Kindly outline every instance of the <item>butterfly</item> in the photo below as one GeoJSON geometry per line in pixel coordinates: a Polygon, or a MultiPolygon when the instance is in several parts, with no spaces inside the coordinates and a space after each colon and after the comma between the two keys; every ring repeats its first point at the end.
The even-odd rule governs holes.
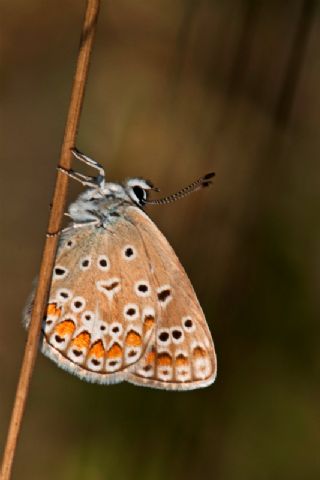
{"type": "MultiPolygon", "coordinates": [[[[176,193],[160,199],[149,200],[151,191],[159,191],[150,182],[141,178],[130,178],[121,184],[106,182],[104,169],[99,163],[75,149],[71,151],[76,158],[97,170],[97,176],[91,177],[69,170],[61,170],[87,187],[69,207],[67,214],[71,219],[71,224],[61,232],[41,334],[41,351],[60,367],[86,381],[104,384],[126,381],[138,385],[173,390],[188,390],[210,385],[216,378],[216,359],[213,341],[202,310],[192,286],[176,255],[164,236],[143,210],[145,205],[169,203],[210,184],[213,174],[208,174],[176,193]]],[[[24,324],[29,327],[34,298],[33,291],[24,311],[24,324]]]]}

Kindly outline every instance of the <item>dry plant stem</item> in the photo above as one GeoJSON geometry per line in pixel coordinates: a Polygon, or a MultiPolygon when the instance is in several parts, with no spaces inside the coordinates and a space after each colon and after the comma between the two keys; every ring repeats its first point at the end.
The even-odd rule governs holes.
{"type": "MultiPolygon", "coordinates": [[[[58,171],[48,226],[48,235],[45,242],[40,269],[39,278],[28,336],[23,359],[13,408],[3,458],[1,470],[1,480],[9,480],[11,476],[12,466],[30,384],[38,348],[41,324],[49,289],[58,239],[58,235],[54,235],[60,230],[65,206],[68,182],[68,176],[58,171]]],[[[74,146],[80,116],[88,70],[89,60],[92,48],[100,3],[100,0],[87,0],[86,12],[82,29],[80,47],[65,130],[59,164],[66,169],[70,169],[71,163],[71,155],[70,148],[74,146]]]]}

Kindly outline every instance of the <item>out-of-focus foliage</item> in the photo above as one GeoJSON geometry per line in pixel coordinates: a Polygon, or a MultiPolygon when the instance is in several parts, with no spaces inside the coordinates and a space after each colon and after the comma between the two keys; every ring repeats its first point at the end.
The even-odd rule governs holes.
{"type": "MultiPolygon", "coordinates": [[[[319,379],[320,349],[319,292],[320,112],[319,14],[317,1],[171,0],[129,1],[103,1],[78,140],[78,147],[104,164],[111,179],[140,175],[149,178],[165,192],[170,192],[208,171],[217,172],[213,187],[170,206],[147,209],[171,242],[191,277],[214,336],[218,357],[218,377],[215,385],[202,391],[175,393],[148,390],[128,385],[105,387],[86,384],[58,369],[49,360],[39,357],[33,381],[14,469],[14,479],[78,480],[131,479],[145,480],[211,478],[217,480],[320,479],[319,379]]],[[[61,143],[85,2],[73,1],[54,2],[2,0],[1,5],[1,231],[0,446],[4,441],[25,339],[20,322],[21,311],[39,265],[58,156],[61,143]]],[[[70,199],[78,193],[78,186],[71,185],[70,199]]]]}

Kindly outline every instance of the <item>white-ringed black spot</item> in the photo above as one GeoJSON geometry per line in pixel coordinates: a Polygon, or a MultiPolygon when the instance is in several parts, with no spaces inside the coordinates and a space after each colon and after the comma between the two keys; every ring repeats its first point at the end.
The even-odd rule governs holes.
{"type": "Polygon", "coordinates": [[[184,317],[182,320],[183,326],[186,331],[190,332],[194,331],[195,327],[193,320],[189,317],[184,317]]]}
{"type": "Polygon", "coordinates": [[[160,333],[158,337],[161,342],[166,342],[169,338],[169,333],[167,332],[164,332],[160,333]]]}
{"type": "Polygon", "coordinates": [[[130,320],[135,320],[139,315],[138,305],[131,303],[124,306],[124,314],[127,320],[132,321],[130,320]]]}
{"type": "Polygon", "coordinates": [[[57,292],[57,296],[60,301],[62,302],[66,302],[72,296],[72,292],[70,290],[64,289],[59,289],[57,292]]]}
{"type": "Polygon", "coordinates": [[[123,255],[126,260],[131,260],[135,258],[136,254],[134,247],[130,245],[128,245],[124,247],[123,251],[123,255]]]}
{"type": "Polygon", "coordinates": [[[118,293],[121,289],[120,279],[115,277],[108,280],[100,280],[96,281],[96,286],[98,290],[108,297],[109,300],[111,301],[116,293],[118,293]]]}
{"type": "Polygon", "coordinates": [[[105,255],[100,255],[98,258],[97,262],[98,266],[99,269],[105,271],[109,270],[109,268],[110,266],[108,257],[105,255]]]}
{"type": "Polygon", "coordinates": [[[161,329],[158,333],[157,335],[158,343],[162,345],[163,346],[167,346],[171,342],[170,335],[170,331],[167,329],[161,329]]]}
{"type": "Polygon", "coordinates": [[[71,309],[75,312],[79,312],[83,310],[85,306],[85,302],[84,298],[78,296],[74,298],[71,304],[71,309]]]}
{"type": "Polygon", "coordinates": [[[148,282],[144,280],[139,280],[135,285],[135,292],[138,296],[142,297],[146,297],[150,295],[150,286],[148,282]]]}
{"type": "Polygon", "coordinates": [[[168,285],[164,285],[159,288],[157,292],[157,295],[161,305],[164,306],[165,306],[169,303],[172,298],[171,291],[171,287],[168,285]]]}
{"type": "Polygon", "coordinates": [[[171,333],[173,341],[176,344],[178,344],[182,342],[184,338],[183,330],[180,328],[176,327],[171,329],[171,333]]]}
{"type": "Polygon", "coordinates": [[[83,352],[79,350],[75,349],[73,349],[72,352],[76,357],[81,357],[79,356],[83,355],[83,352]]]}
{"type": "Polygon", "coordinates": [[[68,248],[72,248],[75,244],[75,243],[74,241],[70,239],[70,240],[67,241],[65,246],[68,248]]]}
{"type": "Polygon", "coordinates": [[[92,359],[91,362],[94,366],[98,366],[102,364],[101,363],[100,361],[96,359],[92,359]]]}
{"type": "Polygon", "coordinates": [[[170,290],[168,289],[167,289],[160,291],[158,294],[158,298],[161,302],[165,302],[166,300],[170,295],[170,290]]]}
{"type": "Polygon", "coordinates": [[[61,267],[55,267],[54,272],[56,276],[63,277],[66,273],[66,269],[65,269],[61,267]]]}
{"type": "Polygon", "coordinates": [[[144,293],[148,291],[148,286],[145,284],[139,284],[138,286],[138,290],[143,293],[144,293]]]}
{"type": "Polygon", "coordinates": [[[110,324],[109,329],[110,334],[115,336],[118,337],[119,337],[123,330],[123,329],[122,325],[118,322],[114,322],[110,324]]]}
{"type": "Polygon", "coordinates": [[[81,270],[84,271],[85,271],[89,269],[91,265],[91,258],[92,257],[88,256],[80,259],[79,265],[81,270]]]}
{"type": "Polygon", "coordinates": [[[56,334],[55,336],[55,340],[57,343],[61,343],[65,342],[65,338],[62,337],[56,334]]]}
{"type": "Polygon", "coordinates": [[[139,351],[135,350],[131,350],[127,353],[128,357],[132,358],[138,355],[139,353],[139,351]]]}
{"type": "Polygon", "coordinates": [[[94,314],[93,312],[87,310],[82,313],[81,317],[84,322],[89,322],[93,320],[95,315],[94,314]]]}
{"type": "Polygon", "coordinates": [[[119,281],[117,280],[112,280],[114,281],[110,281],[110,282],[105,284],[104,287],[105,288],[109,291],[113,290],[119,285],[119,281]]]}

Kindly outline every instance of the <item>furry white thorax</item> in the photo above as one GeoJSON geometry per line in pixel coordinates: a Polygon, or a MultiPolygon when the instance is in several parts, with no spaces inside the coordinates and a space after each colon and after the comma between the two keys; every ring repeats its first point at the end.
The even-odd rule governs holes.
{"type": "Polygon", "coordinates": [[[147,193],[152,187],[146,180],[138,178],[133,178],[127,180],[123,185],[118,183],[104,183],[94,188],[89,188],[79,195],[75,202],[70,205],[68,209],[68,214],[75,223],[79,223],[98,222],[102,225],[106,224],[120,216],[119,211],[127,206],[136,206],[142,208],[143,202],[147,197],[147,193]],[[139,197],[134,189],[138,188],[139,197]]]}

